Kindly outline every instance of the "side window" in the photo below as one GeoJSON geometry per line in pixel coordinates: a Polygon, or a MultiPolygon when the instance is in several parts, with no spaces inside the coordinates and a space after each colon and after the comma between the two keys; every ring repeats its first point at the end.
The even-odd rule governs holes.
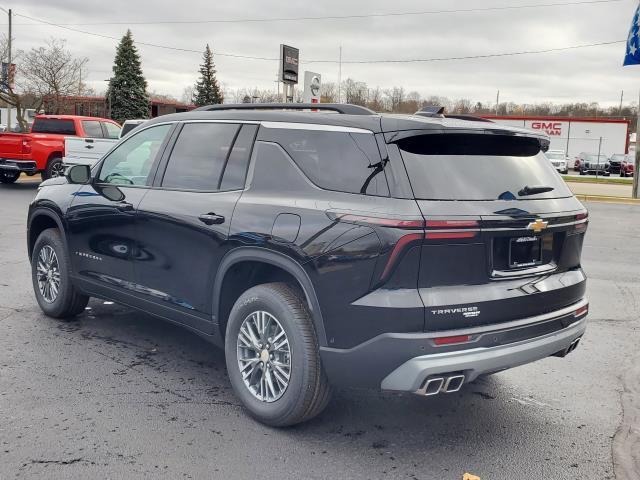
{"type": "Polygon", "coordinates": [[[191,190],[212,191],[218,190],[221,175],[228,158],[230,150],[239,129],[238,124],[208,123],[186,123],[182,129],[170,155],[165,173],[162,182],[163,187],[191,190]]]}
{"type": "Polygon", "coordinates": [[[365,133],[293,129],[267,129],[266,136],[281,145],[310,180],[320,188],[350,193],[364,193],[369,195],[390,196],[381,158],[374,135],[365,133]]]}
{"type": "Polygon", "coordinates": [[[108,122],[102,122],[102,125],[105,132],[105,137],[111,139],[118,139],[120,136],[120,127],[119,127],[115,124],[108,122]]]}
{"type": "Polygon", "coordinates": [[[123,185],[145,185],[152,167],[160,148],[172,125],[166,124],[148,128],[130,137],[122,143],[106,157],[102,164],[98,179],[99,183],[109,183],[123,185]]]}
{"type": "Polygon", "coordinates": [[[255,125],[244,125],[238,135],[228,159],[220,184],[220,190],[231,190],[244,188],[248,166],[255,136],[258,127],[255,125]]]}
{"type": "Polygon", "coordinates": [[[84,120],[81,122],[84,131],[87,137],[92,138],[103,138],[104,136],[101,126],[99,121],[90,121],[84,120]]]}

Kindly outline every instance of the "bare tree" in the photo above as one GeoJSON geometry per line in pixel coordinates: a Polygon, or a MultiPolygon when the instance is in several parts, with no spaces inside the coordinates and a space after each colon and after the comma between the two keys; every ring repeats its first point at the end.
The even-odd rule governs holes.
{"type": "MultiPolygon", "coordinates": [[[[4,86],[0,91],[0,101],[7,105],[14,107],[16,110],[16,115],[18,126],[21,131],[26,131],[28,128],[28,123],[24,116],[25,110],[22,94],[21,96],[19,92],[21,88],[11,81],[10,84],[4,86]]],[[[3,62],[8,59],[8,39],[4,34],[0,38],[0,56],[3,62]]],[[[12,60],[13,63],[18,63],[23,52],[19,51],[14,53],[12,60]]]]}
{"type": "Polygon", "coordinates": [[[44,47],[34,48],[24,53],[20,63],[20,74],[24,83],[23,87],[25,91],[33,94],[47,104],[47,109],[53,113],[60,113],[65,102],[65,97],[80,94],[83,90],[82,76],[84,67],[89,60],[85,57],[75,57],[66,47],[66,40],[51,38],[44,47]]]}
{"type": "Polygon", "coordinates": [[[387,109],[393,112],[399,112],[401,104],[405,101],[405,92],[403,87],[392,87],[394,88],[384,90],[385,98],[387,105],[387,109]]]}
{"type": "Polygon", "coordinates": [[[346,80],[342,82],[342,91],[344,92],[346,103],[363,106],[367,104],[368,91],[367,83],[356,81],[348,77],[346,80]]]}
{"type": "Polygon", "coordinates": [[[180,99],[181,102],[187,104],[192,104],[195,91],[195,87],[193,85],[189,85],[183,89],[182,95],[180,99]]]}
{"type": "Polygon", "coordinates": [[[470,114],[472,111],[472,103],[470,100],[466,99],[457,99],[454,104],[453,111],[454,113],[463,114],[470,114]]]}
{"type": "Polygon", "coordinates": [[[368,94],[368,98],[367,107],[377,112],[381,112],[384,111],[383,93],[379,86],[375,88],[369,89],[368,94]]]}
{"type": "Polygon", "coordinates": [[[337,85],[332,82],[323,82],[321,85],[321,103],[336,103],[338,99],[337,98],[337,85]]]}

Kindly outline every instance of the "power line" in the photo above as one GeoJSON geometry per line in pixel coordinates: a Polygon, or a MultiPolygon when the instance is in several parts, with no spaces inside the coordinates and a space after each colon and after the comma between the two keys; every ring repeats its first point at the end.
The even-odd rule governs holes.
{"type": "MultiPolygon", "coordinates": [[[[490,58],[516,56],[523,55],[548,53],[594,47],[617,44],[626,42],[626,40],[613,41],[585,44],[537,50],[530,50],[490,54],[448,57],[439,57],[416,59],[395,59],[373,60],[343,60],[342,64],[369,64],[392,63],[412,63],[449,61],[490,58]]],[[[308,60],[304,63],[339,63],[335,60],[308,60]]]]}
{"type": "MultiPolygon", "coordinates": [[[[536,50],[529,50],[478,55],[442,57],[403,59],[359,60],[341,60],[342,64],[373,64],[396,63],[418,63],[437,62],[491,58],[517,56],[557,52],[617,44],[626,42],[626,40],[613,41],[584,44],[570,46],[536,50]]],[[[70,31],[112,40],[120,42],[120,38],[108,35],[78,29],[32,17],[22,14],[14,13],[14,15],[26,18],[38,22],[70,31]]],[[[146,42],[136,41],[135,43],[139,45],[176,51],[202,54],[201,50],[190,49],[146,42]]],[[[214,51],[215,55],[219,56],[244,59],[270,61],[277,61],[279,58],[246,55],[214,51]]],[[[308,64],[314,63],[335,64],[340,63],[338,60],[314,60],[312,59],[302,62],[308,64]]],[[[620,0],[598,0],[601,1],[622,1],[620,0]]]]}
{"type": "MultiPolygon", "coordinates": [[[[121,38],[78,29],[32,17],[23,14],[15,13],[13,15],[29,19],[40,23],[87,35],[119,41],[121,40],[121,38]]],[[[170,46],[138,41],[136,41],[135,44],[177,51],[202,54],[202,50],[197,50],[170,46]]],[[[216,55],[229,57],[273,61],[278,60],[278,58],[273,58],[252,56],[219,52],[215,52],[216,55]]]]}
{"type": "MultiPolygon", "coordinates": [[[[57,26],[86,26],[109,25],[148,25],[171,24],[209,24],[242,23],[277,22],[332,20],[376,18],[432,15],[466,13],[473,13],[495,11],[557,7],[581,5],[590,5],[620,2],[625,0],[583,0],[579,1],[539,4],[511,5],[506,6],[460,9],[451,9],[418,11],[362,14],[317,16],[262,18],[197,20],[172,20],[138,21],[99,22],[79,23],[61,23],[57,26]]],[[[26,18],[30,17],[20,15],[26,18]]]]}

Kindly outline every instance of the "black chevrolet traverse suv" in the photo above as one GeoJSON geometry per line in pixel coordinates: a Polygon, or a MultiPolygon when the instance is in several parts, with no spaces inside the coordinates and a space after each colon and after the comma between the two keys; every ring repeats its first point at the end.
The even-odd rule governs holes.
{"type": "Polygon", "coordinates": [[[74,166],[64,176],[44,182],[30,207],[28,217],[28,250],[36,299],[45,314],[62,319],[82,313],[90,296],[112,300],[185,326],[225,350],[230,384],[249,413],[260,421],[275,426],[291,425],[314,417],[327,405],[332,386],[367,387],[430,395],[453,392],[480,376],[551,356],[564,356],[576,347],[586,327],[585,275],[581,267],[581,252],[588,214],[543,155],[549,139],[535,132],[467,119],[406,115],[381,115],[353,105],[217,105],[149,120],[125,137],[94,167],[74,166]]]}

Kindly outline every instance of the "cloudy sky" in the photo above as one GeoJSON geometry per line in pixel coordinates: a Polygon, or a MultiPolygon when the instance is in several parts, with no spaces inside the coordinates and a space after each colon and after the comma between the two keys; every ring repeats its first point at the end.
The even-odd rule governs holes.
{"type": "MultiPolygon", "coordinates": [[[[553,48],[625,40],[637,0],[620,0],[591,4],[449,13],[312,20],[253,22],[219,22],[229,20],[380,14],[503,7],[576,2],[581,0],[400,0],[393,1],[367,0],[298,2],[270,0],[185,0],[181,2],[157,0],[110,0],[106,2],[79,0],[25,0],[6,2],[0,1],[0,6],[39,20],[105,36],[120,37],[130,27],[136,41],[191,50],[201,51],[208,42],[217,53],[277,58],[279,43],[286,43],[300,48],[302,69],[322,73],[324,81],[337,81],[339,46],[343,47],[342,79],[349,77],[385,88],[395,85],[420,92],[424,96],[435,95],[495,102],[496,89],[501,91],[501,101],[534,102],[596,101],[603,105],[617,105],[624,89],[626,102],[636,102],[640,88],[640,67],[621,67],[625,43],[534,55],[432,62],[355,64],[348,61],[456,57],[553,48]],[[214,19],[219,23],[187,23],[214,19]],[[328,60],[336,63],[314,63],[313,60],[328,60]]],[[[15,48],[24,50],[43,45],[49,37],[65,38],[74,54],[89,57],[88,82],[99,92],[104,90],[115,52],[116,41],[45,24],[17,15],[14,19],[15,48]]],[[[202,54],[138,45],[150,90],[181,97],[184,87],[195,81],[202,54]]],[[[274,88],[277,61],[248,59],[217,55],[215,59],[220,79],[227,88],[255,87],[274,88]]]]}

